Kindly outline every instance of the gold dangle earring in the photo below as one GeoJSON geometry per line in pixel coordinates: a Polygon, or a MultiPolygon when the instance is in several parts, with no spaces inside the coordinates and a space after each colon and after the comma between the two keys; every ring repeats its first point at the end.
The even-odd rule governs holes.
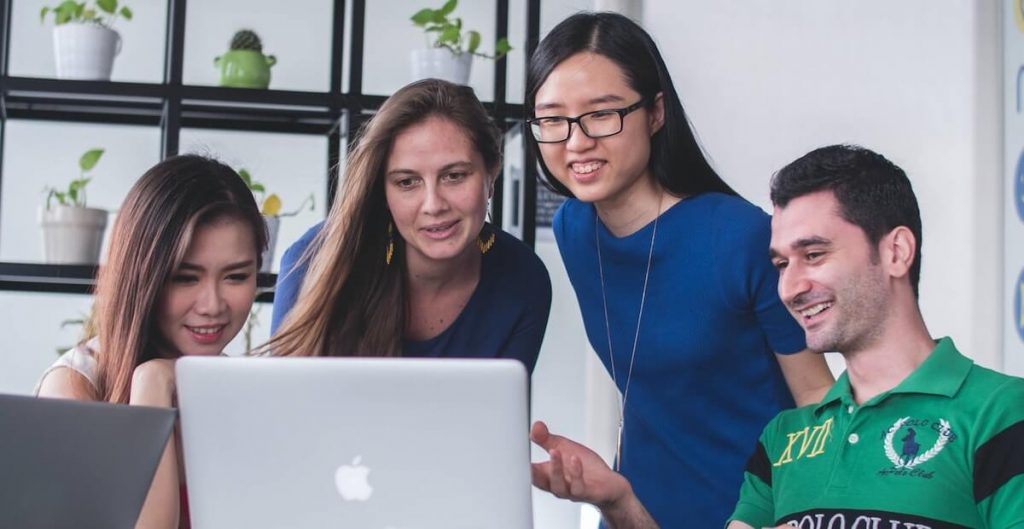
{"type": "Polygon", "coordinates": [[[477,244],[480,250],[481,254],[486,254],[493,246],[496,240],[496,234],[493,229],[489,229],[486,224],[485,227],[478,236],[477,240],[477,244]],[[484,236],[484,232],[489,232],[489,236],[484,236]]]}
{"type": "Polygon", "coordinates": [[[393,256],[395,247],[393,237],[393,229],[394,231],[393,223],[389,220],[387,227],[387,242],[385,260],[386,258],[386,265],[390,265],[392,261],[393,256]]]}
{"type": "Polygon", "coordinates": [[[494,245],[496,238],[496,233],[492,225],[488,224],[487,220],[490,220],[491,215],[490,208],[490,199],[488,199],[487,212],[485,222],[477,239],[477,244],[481,254],[486,254],[494,245]]]}

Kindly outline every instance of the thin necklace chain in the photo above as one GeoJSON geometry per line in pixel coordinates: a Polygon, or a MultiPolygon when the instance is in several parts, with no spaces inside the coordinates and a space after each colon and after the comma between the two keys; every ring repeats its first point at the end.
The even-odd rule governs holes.
{"type": "MultiPolygon", "coordinates": [[[[616,448],[616,470],[621,469],[622,441],[624,422],[624,411],[628,397],[630,384],[637,350],[639,334],[645,303],[649,276],[652,265],[654,246],[660,217],[663,194],[659,198],[658,209],[654,221],[643,285],[635,332],[627,375],[619,408],[619,418],[616,448]]],[[[612,349],[612,343],[606,291],[603,269],[603,261],[601,249],[599,225],[599,217],[595,210],[595,235],[600,279],[609,355],[609,360],[613,382],[618,386],[614,355],[612,349]]]]}

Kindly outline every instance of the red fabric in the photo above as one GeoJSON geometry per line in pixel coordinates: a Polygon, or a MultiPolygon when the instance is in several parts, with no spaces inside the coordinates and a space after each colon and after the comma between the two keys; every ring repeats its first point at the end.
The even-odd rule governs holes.
{"type": "Polygon", "coordinates": [[[188,502],[187,489],[185,484],[180,485],[180,520],[179,529],[189,529],[191,528],[188,502]]]}

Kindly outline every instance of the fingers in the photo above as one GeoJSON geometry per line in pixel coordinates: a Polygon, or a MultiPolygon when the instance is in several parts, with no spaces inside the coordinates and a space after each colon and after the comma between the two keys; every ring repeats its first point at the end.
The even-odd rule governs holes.
{"type": "Polygon", "coordinates": [[[562,454],[557,450],[551,450],[549,454],[550,456],[550,462],[549,485],[551,493],[560,498],[565,498],[569,497],[569,486],[567,482],[562,454]]]}
{"type": "Polygon", "coordinates": [[[542,463],[531,463],[531,472],[533,485],[542,490],[550,492],[550,462],[544,462],[542,463]]]}
{"type": "Polygon", "coordinates": [[[545,443],[547,442],[550,435],[549,431],[546,425],[543,421],[535,421],[531,428],[530,437],[533,442],[545,448],[545,443]]]}
{"type": "Polygon", "coordinates": [[[572,497],[581,498],[586,491],[583,476],[583,469],[582,462],[578,456],[571,456],[565,468],[565,480],[569,486],[569,491],[572,497]]]}
{"type": "Polygon", "coordinates": [[[541,421],[535,421],[531,428],[530,436],[532,441],[546,450],[549,456],[549,461],[541,463],[531,463],[531,471],[533,484],[540,489],[547,491],[560,498],[565,498],[578,501],[584,496],[586,489],[583,478],[583,465],[579,456],[564,453],[562,448],[572,448],[572,444],[563,442],[564,438],[550,433],[545,423],[541,421]]]}

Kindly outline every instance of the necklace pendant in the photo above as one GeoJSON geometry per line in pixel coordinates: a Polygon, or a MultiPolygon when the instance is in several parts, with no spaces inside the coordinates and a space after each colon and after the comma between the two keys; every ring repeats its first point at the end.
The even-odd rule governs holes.
{"type": "Polygon", "coordinates": [[[624,424],[622,419],[620,419],[618,427],[617,436],[616,448],[615,469],[616,471],[620,471],[621,467],[622,443],[623,429],[624,424]]]}

